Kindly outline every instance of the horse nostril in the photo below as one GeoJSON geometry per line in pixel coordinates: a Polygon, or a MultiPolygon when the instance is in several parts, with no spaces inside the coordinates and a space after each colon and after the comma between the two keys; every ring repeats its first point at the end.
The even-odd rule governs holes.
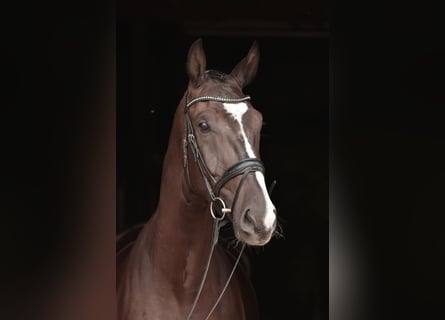
{"type": "Polygon", "coordinates": [[[245,231],[247,231],[251,232],[254,230],[255,226],[254,221],[250,214],[250,209],[247,209],[242,219],[243,221],[242,226],[245,231]]]}

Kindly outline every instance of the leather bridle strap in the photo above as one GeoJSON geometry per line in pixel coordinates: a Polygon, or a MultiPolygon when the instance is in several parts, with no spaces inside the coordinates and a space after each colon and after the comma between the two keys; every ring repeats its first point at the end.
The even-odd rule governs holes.
{"type": "Polygon", "coordinates": [[[213,193],[211,185],[216,183],[216,180],[208,168],[204,160],[197,143],[193,128],[187,112],[185,115],[185,133],[186,135],[184,139],[184,166],[187,171],[187,177],[189,184],[190,182],[188,167],[187,150],[187,146],[190,145],[194,159],[194,160],[197,165],[201,175],[203,177],[207,190],[212,201],[215,199],[215,195],[213,193]]]}
{"type": "Polygon", "coordinates": [[[204,95],[206,96],[200,96],[189,101],[188,100],[188,95],[187,93],[186,99],[186,103],[185,112],[187,113],[188,110],[190,106],[197,102],[204,101],[213,101],[225,103],[237,103],[252,99],[248,95],[244,97],[240,98],[230,98],[215,96],[210,96],[204,95]]]}
{"type": "Polygon", "coordinates": [[[220,191],[223,186],[230,180],[237,176],[242,174],[246,172],[259,171],[264,174],[265,170],[263,163],[259,159],[249,158],[248,159],[244,159],[227,169],[221,177],[216,183],[214,187],[214,192],[216,196],[219,196],[220,191]]]}

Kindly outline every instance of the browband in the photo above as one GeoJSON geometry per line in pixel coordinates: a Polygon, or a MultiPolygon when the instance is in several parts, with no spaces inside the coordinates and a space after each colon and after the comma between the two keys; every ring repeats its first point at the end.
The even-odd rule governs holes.
{"type": "Polygon", "coordinates": [[[188,94],[186,100],[185,112],[187,112],[188,108],[192,105],[197,102],[204,101],[212,101],[230,103],[236,103],[245,101],[251,99],[250,96],[246,96],[241,98],[230,98],[215,96],[200,96],[190,101],[188,101],[188,94]]]}

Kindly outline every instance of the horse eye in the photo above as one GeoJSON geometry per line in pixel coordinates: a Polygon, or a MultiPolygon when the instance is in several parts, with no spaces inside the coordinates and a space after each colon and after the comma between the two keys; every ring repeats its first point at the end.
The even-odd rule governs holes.
{"type": "Polygon", "coordinates": [[[200,121],[198,125],[201,131],[202,132],[206,132],[210,131],[210,128],[207,122],[205,121],[200,121]]]}

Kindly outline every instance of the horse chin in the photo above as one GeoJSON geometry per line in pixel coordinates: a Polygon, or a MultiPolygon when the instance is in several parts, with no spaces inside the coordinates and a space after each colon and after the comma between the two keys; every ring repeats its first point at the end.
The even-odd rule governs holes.
{"type": "Polygon", "coordinates": [[[234,228],[234,233],[236,238],[241,242],[247,244],[245,245],[254,246],[263,246],[265,245],[271,240],[273,232],[269,234],[248,234],[236,228],[234,228]]]}

